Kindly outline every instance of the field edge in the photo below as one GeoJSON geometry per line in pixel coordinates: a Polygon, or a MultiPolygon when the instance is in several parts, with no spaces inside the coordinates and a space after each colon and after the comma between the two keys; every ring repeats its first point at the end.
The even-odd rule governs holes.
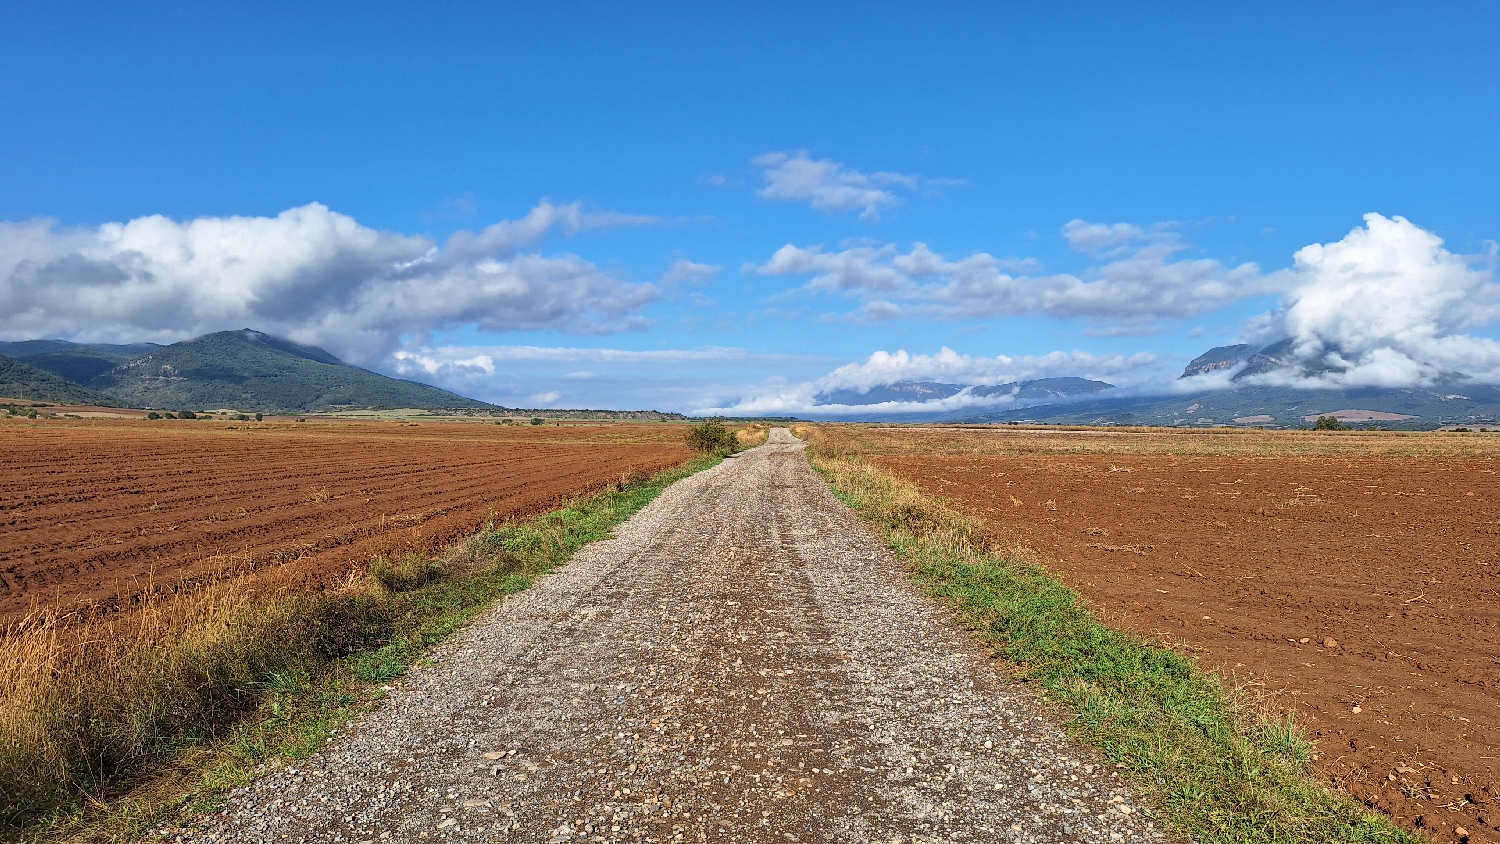
{"type": "Polygon", "coordinates": [[[375,562],[354,612],[343,606],[331,613],[339,622],[356,627],[367,625],[372,590],[379,605],[374,614],[386,617],[391,633],[372,646],[351,648],[328,661],[282,667],[257,680],[257,704],[221,738],[182,746],[159,761],[154,772],[137,777],[125,793],[100,797],[81,789],[74,803],[11,826],[9,840],[31,844],[65,841],[134,842],[157,828],[190,825],[196,818],[214,810],[224,796],[273,767],[312,755],[333,739],[341,725],[383,701],[389,683],[424,661],[426,654],[509,595],[529,588],[535,579],[563,565],[586,544],[613,536],[612,529],[633,516],[676,482],[721,463],[721,455],[702,455],[674,468],[597,493],[583,495],[552,511],[501,525],[492,524],[437,556],[375,562]]]}
{"type": "Polygon", "coordinates": [[[1295,722],[1257,708],[1254,702],[1169,649],[1142,642],[1102,624],[1073,592],[1038,563],[991,547],[978,520],[962,515],[864,461],[858,454],[820,452],[816,426],[797,426],[793,432],[808,441],[810,461],[839,498],[875,529],[922,589],[955,612],[956,619],[997,656],[1007,659],[1017,679],[1030,683],[1063,712],[1069,735],[1100,750],[1146,797],[1165,826],[1192,840],[1219,844],[1265,842],[1420,842],[1384,815],[1371,813],[1349,796],[1330,790],[1306,770],[1312,745],[1295,722]]]}

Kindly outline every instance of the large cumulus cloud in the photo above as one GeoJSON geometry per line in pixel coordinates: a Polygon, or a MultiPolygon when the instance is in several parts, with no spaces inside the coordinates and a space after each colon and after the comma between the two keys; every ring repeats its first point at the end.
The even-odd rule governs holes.
{"type": "Polygon", "coordinates": [[[316,202],[269,217],[214,217],[180,221],[157,215],[90,228],[63,228],[48,219],[0,224],[0,335],[15,339],[58,335],[97,340],[177,340],[196,333],[249,326],[328,348],[355,361],[374,362],[398,348],[402,337],[460,325],[475,325],[488,330],[550,329],[577,334],[598,334],[645,327],[639,311],[659,296],[658,285],[623,280],[572,254],[543,255],[536,249],[547,237],[601,227],[650,223],[650,218],[584,211],[578,204],[558,205],[543,201],[521,219],[497,223],[477,232],[460,232],[441,245],[426,238],[371,229],[316,202]]]}
{"type": "Polygon", "coordinates": [[[1500,320],[1500,290],[1486,261],[1494,256],[1462,256],[1445,249],[1443,239],[1401,217],[1366,214],[1365,223],[1337,242],[1305,246],[1295,254],[1293,268],[1280,274],[1289,290],[1280,309],[1251,322],[1246,339],[1264,342],[1287,337],[1293,342],[1294,355],[1313,374],[1304,376],[1295,370],[1264,376],[1263,380],[1304,385],[1407,387],[1428,385],[1460,373],[1487,383],[1500,383],[1500,342],[1473,334],[1500,320]]]}

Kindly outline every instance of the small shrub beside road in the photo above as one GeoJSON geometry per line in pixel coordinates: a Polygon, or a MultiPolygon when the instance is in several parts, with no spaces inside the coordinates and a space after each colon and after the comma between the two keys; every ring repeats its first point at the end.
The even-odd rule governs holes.
{"type": "Polygon", "coordinates": [[[708,420],[692,427],[687,431],[685,438],[689,446],[700,453],[725,455],[735,452],[737,443],[736,434],[718,420],[708,420]]]}

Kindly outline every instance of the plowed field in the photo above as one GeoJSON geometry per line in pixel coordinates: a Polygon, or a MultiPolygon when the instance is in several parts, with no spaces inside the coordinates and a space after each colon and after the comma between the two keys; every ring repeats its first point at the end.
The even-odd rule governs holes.
{"type": "Polygon", "coordinates": [[[72,610],[108,611],[150,590],[176,589],[186,583],[290,565],[311,587],[341,582],[375,555],[434,549],[475,531],[490,517],[500,520],[545,511],[571,496],[679,464],[690,457],[678,426],[662,424],[519,428],[473,423],[236,425],[208,422],[53,421],[42,423],[0,423],[0,623],[38,605],[72,610]]]}
{"type": "Polygon", "coordinates": [[[1182,432],[1156,433],[845,429],[833,435],[883,468],[984,521],[999,544],[1025,546],[1084,596],[1108,622],[1192,653],[1202,664],[1238,677],[1292,711],[1319,742],[1319,769],[1330,781],[1405,824],[1442,840],[1500,841],[1500,483],[1500,437],[1431,434],[1408,436],[1182,432]]]}

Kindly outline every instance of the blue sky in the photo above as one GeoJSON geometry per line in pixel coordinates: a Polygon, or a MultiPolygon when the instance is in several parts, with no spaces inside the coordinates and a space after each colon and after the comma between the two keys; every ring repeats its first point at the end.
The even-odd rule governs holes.
{"type": "MultiPolygon", "coordinates": [[[[507,8],[489,4],[93,4],[4,3],[6,46],[0,60],[0,335],[172,341],[219,328],[255,327],[323,345],[351,360],[507,404],[806,412],[817,389],[903,377],[985,380],[1077,373],[1125,384],[1161,383],[1209,345],[1306,332],[1373,354],[1414,333],[1464,338],[1467,372],[1494,371],[1493,242],[1500,237],[1500,8],[1491,3],[1019,4],[543,4],[507,8]],[[1347,326],[1338,302],[1308,320],[1277,322],[1345,278],[1328,264],[1292,269],[1298,249],[1345,242],[1354,230],[1383,233],[1356,252],[1377,275],[1418,231],[1443,240],[1440,256],[1379,289],[1431,290],[1457,304],[1403,326],[1347,326]],[[459,250],[450,237],[529,218],[530,232],[459,250]],[[1408,220],[1410,229],[1367,226],[1367,213],[1408,220]],[[1434,270],[1456,255],[1468,274],[1434,270]]],[[[1406,345],[1399,354],[1429,368],[1456,362],[1406,345]]]]}

